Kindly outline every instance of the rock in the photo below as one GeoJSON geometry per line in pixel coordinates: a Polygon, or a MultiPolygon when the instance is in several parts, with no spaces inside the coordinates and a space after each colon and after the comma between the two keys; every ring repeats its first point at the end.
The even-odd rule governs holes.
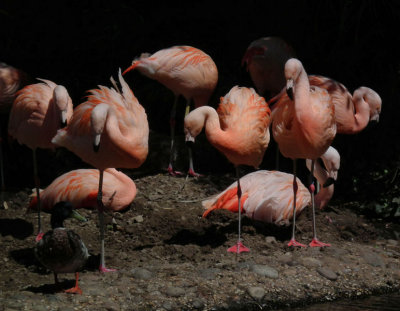
{"type": "Polygon", "coordinates": [[[173,303],[169,301],[165,301],[162,306],[165,310],[169,311],[174,309],[174,307],[173,303]]]}
{"type": "Polygon", "coordinates": [[[264,265],[253,265],[251,268],[251,270],[255,273],[259,275],[266,276],[266,277],[275,279],[278,278],[279,274],[277,270],[268,266],[264,265]]]}
{"type": "Polygon", "coordinates": [[[301,264],[307,268],[313,268],[320,267],[322,266],[322,262],[319,260],[312,257],[305,257],[301,259],[301,264]]]}
{"type": "Polygon", "coordinates": [[[217,268],[208,268],[206,269],[200,270],[199,273],[200,276],[207,280],[212,280],[216,278],[216,274],[220,273],[221,270],[217,268]]]}
{"type": "Polygon", "coordinates": [[[398,246],[398,241],[397,240],[389,239],[388,241],[387,239],[387,244],[391,246],[398,246]]]}
{"type": "Polygon", "coordinates": [[[317,267],[317,272],[324,277],[332,281],[337,280],[337,276],[338,277],[336,273],[328,268],[324,267],[319,267],[318,269],[317,267]]]}
{"type": "Polygon", "coordinates": [[[259,287],[249,287],[247,290],[247,291],[252,298],[258,301],[260,301],[265,295],[265,290],[263,288],[259,287]]]}
{"type": "Polygon", "coordinates": [[[273,244],[277,243],[276,238],[273,236],[267,236],[265,239],[266,243],[269,244],[273,244]]]}
{"type": "Polygon", "coordinates": [[[172,297],[176,297],[183,296],[185,294],[185,290],[182,288],[181,287],[169,286],[168,288],[167,286],[166,293],[167,295],[172,297]]]}
{"type": "Polygon", "coordinates": [[[136,269],[132,269],[131,271],[134,278],[145,280],[151,279],[153,276],[153,275],[149,270],[142,268],[134,268],[136,269]]]}
{"type": "Polygon", "coordinates": [[[137,223],[141,223],[145,220],[144,219],[142,215],[138,215],[138,216],[133,217],[133,221],[137,223]]]}
{"type": "Polygon", "coordinates": [[[369,251],[363,251],[362,254],[362,256],[365,261],[365,262],[374,267],[385,267],[385,263],[383,259],[379,254],[369,251]]]}
{"type": "Polygon", "coordinates": [[[200,299],[195,299],[192,303],[193,308],[199,310],[203,309],[205,305],[204,301],[200,299]]]}

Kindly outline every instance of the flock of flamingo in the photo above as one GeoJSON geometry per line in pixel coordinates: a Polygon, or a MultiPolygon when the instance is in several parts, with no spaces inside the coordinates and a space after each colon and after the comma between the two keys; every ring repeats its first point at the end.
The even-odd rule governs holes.
{"type": "MultiPolygon", "coordinates": [[[[171,139],[171,154],[168,172],[174,176],[182,174],[173,168],[173,158],[175,143],[175,119],[178,97],[183,96],[187,101],[184,122],[184,134],[187,142],[193,142],[203,129],[210,144],[220,151],[235,166],[237,181],[222,192],[202,202],[205,209],[204,217],[217,208],[238,212],[238,240],[228,251],[238,253],[249,251],[241,239],[241,214],[257,220],[278,224],[287,224],[292,221],[292,237],[288,245],[295,247],[306,247],[295,239],[295,218],[306,206],[313,206],[313,238],[309,246],[314,247],[330,246],[317,238],[315,222],[315,207],[323,208],[330,200],[340,164],[340,154],[331,146],[336,134],[354,134],[364,129],[370,120],[378,120],[381,109],[381,97],[370,88],[360,87],[351,95],[344,85],[330,78],[308,74],[292,48],[283,40],[277,37],[265,37],[252,42],[243,56],[242,65],[246,65],[255,88],[235,86],[221,99],[217,110],[208,104],[218,82],[218,70],[211,57],[199,49],[188,46],[176,46],[161,50],[153,54],[143,53],[124,72],[118,71],[119,86],[111,76],[112,87],[100,86],[89,91],[86,101],[74,107],[65,87],[41,78],[39,83],[25,85],[26,76],[22,71],[2,63],[0,67],[0,112],[9,114],[8,135],[33,150],[34,177],[36,189],[29,206],[38,212],[38,230],[35,253],[41,263],[54,272],[57,284],[57,273],[76,272],[76,285],[70,292],[81,293],[78,283],[78,271],[88,256],[87,250],[78,236],[63,227],[63,219],[72,216],[79,207],[98,208],[101,247],[100,254],[100,272],[114,271],[106,267],[104,252],[104,210],[118,211],[128,206],[136,196],[136,187],[131,178],[115,168],[131,169],[140,167],[148,155],[149,127],[145,110],[139,103],[123,76],[132,70],[139,70],[142,74],[163,84],[175,94],[170,117],[171,139]],[[40,148],[56,148],[65,147],[95,168],[74,170],[56,178],[46,189],[40,191],[35,149],[40,148]],[[246,165],[259,168],[270,141],[270,128],[282,155],[293,160],[293,175],[278,171],[257,170],[245,176],[239,175],[239,166],[246,165]],[[316,195],[314,182],[307,189],[296,175],[296,159],[305,159],[311,174],[322,186],[316,195]],[[43,235],[40,210],[51,212],[52,229],[43,235]],[[189,111],[193,100],[195,109],[189,111]]],[[[192,153],[189,148],[189,175],[198,177],[193,165],[192,153]]],[[[2,187],[4,191],[3,164],[1,160],[2,187]]]]}

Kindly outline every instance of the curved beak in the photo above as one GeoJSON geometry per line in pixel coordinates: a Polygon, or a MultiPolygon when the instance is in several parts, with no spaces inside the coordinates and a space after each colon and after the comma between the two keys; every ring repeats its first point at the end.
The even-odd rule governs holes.
{"type": "Polygon", "coordinates": [[[323,188],[326,188],[333,184],[334,184],[335,180],[334,178],[330,177],[328,177],[328,178],[323,185],[323,188]]]}

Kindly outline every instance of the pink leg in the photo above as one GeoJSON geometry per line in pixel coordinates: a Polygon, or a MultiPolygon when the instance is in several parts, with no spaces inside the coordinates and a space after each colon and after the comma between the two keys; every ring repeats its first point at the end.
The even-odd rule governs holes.
{"type": "Polygon", "coordinates": [[[81,287],[80,289],[78,282],[79,278],[79,274],[77,271],[75,274],[75,286],[71,288],[64,291],[65,293],[82,294],[82,292],[81,287]]]}
{"type": "Polygon", "coordinates": [[[306,245],[300,243],[295,240],[295,232],[296,212],[296,200],[298,187],[297,183],[296,174],[297,170],[296,165],[296,160],[293,160],[293,168],[294,174],[293,172],[294,177],[293,182],[293,215],[292,220],[293,218],[292,229],[292,237],[288,244],[287,243],[288,246],[301,247],[306,247],[306,245]]]}
{"type": "MultiPolygon", "coordinates": [[[[311,242],[309,244],[310,247],[327,247],[331,246],[330,244],[326,243],[324,243],[318,240],[316,232],[315,210],[315,205],[314,198],[315,188],[313,180],[310,185],[310,189],[312,202],[312,213],[313,219],[312,217],[313,225],[313,238],[311,242]]],[[[311,167],[311,178],[313,178],[314,174],[314,166],[315,162],[316,161],[312,160],[311,167]]]]}
{"type": "Polygon", "coordinates": [[[250,249],[244,246],[241,241],[241,194],[242,194],[241,190],[239,174],[239,169],[237,166],[236,168],[237,181],[238,185],[237,187],[238,205],[238,239],[236,244],[228,249],[227,251],[230,252],[236,253],[238,254],[242,252],[248,252],[251,250],[250,249]]]}

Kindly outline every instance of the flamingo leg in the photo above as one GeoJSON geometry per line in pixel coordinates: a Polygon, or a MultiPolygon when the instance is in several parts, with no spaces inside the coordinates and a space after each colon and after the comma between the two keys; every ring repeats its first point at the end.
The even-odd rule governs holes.
{"type": "Polygon", "coordinates": [[[240,254],[238,253],[244,252],[248,252],[251,250],[242,244],[241,239],[241,196],[242,192],[241,190],[239,174],[239,170],[238,166],[236,166],[237,184],[238,184],[237,188],[238,204],[238,240],[236,244],[228,249],[227,251],[230,252],[240,254]]]}
{"type": "Polygon", "coordinates": [[[64,291],[65,293],[82,294],[82,292],[81,287],[80,289],[78,282],[79,284],[79,272],[76,272],[75,275],[75,286],[71,288],[64,291]]]}
{"type": "Polygon", "coordinates": [[[1,185],[0,183],[1,189],[0,188],[1,195],[1,199],[0,197],[1,202],[1,206],[6,207],[6,204],[4,198],[5,185],[4,176],[3,156],[3,152],[2,147],[3,141],[1,133],[1,127],[0,129],[0,171],[1,185]]]}
{"type": "Polygon", "coordinates": [[[295,240],[295,231],[296,211],[296,199],[298,187],[297,182],[296,176],[297,172],[297,166],[296,159],[294,159],[293,162],[293,173],[294,177],[293,182],[293,195],[294,193],[293,200],[293,216],[292,233],[292,237],[288,244],[288,246],[295,246],[302,247],[306,247],[306,245],[300,243],[295,240]]]}
{"type": "Polygon", "coordinates": [[[176,109],[179,96],[175,95],[173,106],[171,110],[170,119],[170,127],[171,139],[170,156],[170,160],[167,171],[172,176],[178,176],[182,175],[182,173],[178,171],[174,171],[173,169],[173,165],[175,154],[175,135],[176,115],[176,109]]]}
{"type": "Polygon", "coordinates": [[[312,204],[312,216],[313,234],[313,238],[309,245],[311,247],[326,247],[331,246],[331,244],[325,243],[322,242],[318,240],[316,232],[315,210],[315,205],[314,198],[315,188],[313,180],[314,172],[314,168],[315,160],[312,160],[311,165],[311,179],[310,188],[312,204]]]}
{"type": "MultiPolygon", "coordinates": [[[[194,170],[193,161],[192,146],[190,145],[188,145],[189,161],[189,166],[188,175],[194,177],[200,177],[204,175],[195,172],[194,170]]],[[[190,110],[190,99],[188,99],[186,104],[185,113],[185,117],[189,114],[190,110]]]]}
{"type": "Polygon", "coordinates": [[[36,153],[36,149],[33,149],[33,174],[36,192],[37,199],[38,219],[38,233],[35,239],[36,242],[40,241],[42,238],[44,234],[42,230],[41,223],[41,206],[40,193],[39,186],[40,188],[40,183],[38,175],[37,160],[36,153]]]}
{"type": "Polygon", "coordinates": [[[103,179],[103,175],[104,171],[103,170],[99,170],[99,185],[97,198],[98,208],[99,221],[100,231],[101,251],[100,252],[100,262],[99,271],[102,272],[112,272],[117,270],[113,269],[106,268],[105,261],[105,257],[104,236],[104,205],[102,201],[102,193],[103,179]]]}

